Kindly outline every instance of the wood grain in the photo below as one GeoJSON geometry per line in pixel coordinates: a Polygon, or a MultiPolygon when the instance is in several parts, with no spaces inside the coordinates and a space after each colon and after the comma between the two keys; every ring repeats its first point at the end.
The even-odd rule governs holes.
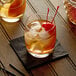
{"type": "Polygon", "coordinates": [[[66,59],[65,57],[64,59],[63,59],[50,63],[56,72],[57,72],[58,76],[75,76],[76,75],[76,71],[70,64],[66,59]]]}
{"type": "Polygon", "coordinates": [[[56,74],[52,71],[53,69],[48,67],[47,65],[43,65],[43,66],[36,68],[32,70],[31,70],[34,76],[56,76],[56,74]]]}
{"type": "Polygon", "coordinates": [[[8,34],[11,39],[13,39],[17,37],[19,37],[23,35],[23,30],[19,24],[18,22],[14,23],[9,23],[2,20],[1,21],[1,22],[4,28],[8,34]]]}
{"type": "Polygon", "coordinates": [[[10,68],[9,64],[13,64],[14,65],[21,71],[26,75],[28,76],[28,74],[24,68],[16,55],[13,51],[9,44],[8,40],[6,38],[2,32],[0,28],[0,59],[3,63],[5,65],[6,69],[12,72],[18,76],[20,76],[17,72],[10,68]]]}
{"type": "Polygon", "coordinates": [[[73,65],[72,61],[71,63],[69,58],[69,60],[66,58],[61,59],[54,62],[52,62],[46,65],[41,66],[37,68],[31,70],[33,76],[75,76],[76,74],[76,66],[75,66],[76,64],[76,41],[75,37],[72,33],[72,32],[68,26],[69,25],[68,23],[67,16],[65,12],[64,6],[62,0],[27,0],[27,4],[25,13],[22,20],[24,24],[22,25],[23,24],[19,24],[19,22],[13,23],[9,23],[5,22],[2,20],[0,20],[0,21],[2,24],[4,28],[4,29],[0,26],[1,30],[0,28],[0,58],[8,70],[16,74],[18,75],[16,76],[20,76],[20,75],[9,67],[9,63],[15,65],[20,71],[24,72],[26,76],[30,76],[29,75],[22,65],[15,53],[14,53],[12,48],[10,47],[8,39],[5,33],[5,32],[2,31],[5,30],[6,30],[7,33],[11,39],[17,38],[18,37],[23,36],[24,32],[23,27],[26,26],[26,20],[30,15],[34,15],[34,18],[40,17],[41,15],[41,14],[45,13],[46,15],[48,6],[50,9],[50,15],[53,16],[54,16],[54,15],[57,5],[60,5],[60,8],[58,12],[59,12],[56,17],[55,19],[57,32],[57,38],[60,42],[61,44],[64,48],[65,49],[68,51],[69,55],[74,63],[75,65],[73,65]]]}

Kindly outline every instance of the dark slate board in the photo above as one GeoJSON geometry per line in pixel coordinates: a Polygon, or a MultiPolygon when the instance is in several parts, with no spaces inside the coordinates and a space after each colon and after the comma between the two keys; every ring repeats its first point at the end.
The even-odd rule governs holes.
{"type": "Polygon", "coordinates": [[[55,48],[53,53],[48,56],[49,57],[43,58],[36,58],[30,55],[27,51],[25,44],[24,37],[20,37],[15,39],[14,39],[10,41],[10,44],[13,49],[22,63],[24,67],[28,70],[30,70],[31,69],[39,66],[50,62],[51,61],[57,60],[58,59],[68,56],[68,54],[66,50],[65,51],[57,39],[56,43],[55,48]]]}

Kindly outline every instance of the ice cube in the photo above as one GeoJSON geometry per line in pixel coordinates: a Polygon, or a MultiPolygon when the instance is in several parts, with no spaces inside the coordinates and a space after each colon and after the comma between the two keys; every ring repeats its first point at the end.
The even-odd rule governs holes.
{"type": "Polygon", "coordinates": [[[45,39],[49,37],[50,37],[49,33],[44,30],[44,27],[41,32],[40,31],[39,35],[41,39],[45,39]]]}
{"type": "Polygon", "coordinates": [[[41,27],[41,26],[40,22],[36,21],[32,23],[30,24],[32,24],[31,29],[38,31],[41,27]]]}
{"type": "Polygon", "coordinates": [[[37,37],[41,29],[41,26],[39,22],[37,21],[34,22],[30,24],[32,24],[30,31],[30,33],[31,33],[33,37],[37,37]]]}
{"type": "Polygon", "coordinates": [[[38,35],[38,31],[37,33],[36,30],[30,29],[30,31],[29,31],[32,36],[35,37],[38,35]]]}
{"type": "Polygon", "coordinates": [[[30,32],[25,32],[24,36],[25,36],[26,43],[31,44],[32,42],[33,37],[30,32]]]}

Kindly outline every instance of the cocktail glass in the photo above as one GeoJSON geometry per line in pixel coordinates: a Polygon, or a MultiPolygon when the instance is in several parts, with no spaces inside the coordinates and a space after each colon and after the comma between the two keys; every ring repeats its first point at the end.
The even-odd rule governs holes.
{"type": "Polygon", "coordinates": [[[27,23],[25,27],[24,37],[25,41],[25,43],[28,53],[37,58],[44,58],[48,56],[49,56],[49,53],[50,55],[53,51],[55,46],[56,38],[56,27],[55,22],[54,20],[51,24],[52,18],[51,16],[48,16],[48,22],[46,19],[46,15],[41,15],[41,17],[39,20],[37,17],[31,16],[28,18],[27,23]]]}
{"type": "Polygon", "coordinates": [[[0,0],[0,16],[4,21],[9,22],[15,22],[19,21],[21,17],[22,17],[25,10],[26,4],[26,0],[0,0]]]}

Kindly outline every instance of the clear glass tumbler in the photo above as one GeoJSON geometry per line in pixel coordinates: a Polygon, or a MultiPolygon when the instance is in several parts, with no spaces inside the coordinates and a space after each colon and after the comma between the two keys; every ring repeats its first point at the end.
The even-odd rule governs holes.
{"type": "Polygon", "coordinates": [[[0,16],[4,21],[9,22],[13,22],[20,21],[18,20],[22,17],[25,10],[26,4],[26,0],[0,0],[0,16]]]}
{"type": "Polygon", "coordinates": [[[40,19],[37,18],[33,16],[31,16],[27,19],[27,23],[25,27],[26,27],[25,30],[24,34],[25,42],[27,50],[29,53],[30,54],[35,57],[38,58],[42,58],[46,57],[51,53],[53,52],[55,46],[56,38],[56,27],[54,21],[52,24],[51,22],[52,18],[53,17],[49,16],[47,21],[46,19],[46,15],[42,15],[40,19]]]}

